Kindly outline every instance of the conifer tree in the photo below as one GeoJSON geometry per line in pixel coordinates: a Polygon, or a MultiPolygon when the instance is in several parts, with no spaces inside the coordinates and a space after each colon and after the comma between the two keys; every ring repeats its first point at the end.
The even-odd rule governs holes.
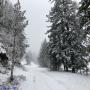
{"type": "Polygon", "coordinates": [[[13,45],[12,56],[12,62],[11,73],[11,77],[10,78],[12,82],[13,78],[13,72],[15,64],[16,63],[21,61],[21,59],[23,56],[25,52],[25,48],[28,46],[25,44],[25,39],[24,32],[26,25],[27,27],[28,21],[26,21],[26,18],[24,14],[25,14],[25,11],[21,11],[21,8],[19,0],[18,1],[14,6],[14,15],[13,30],[13,43],[12,47],[13,45]]]}
{"type": "Polygon", "coordinates": [[[11,67],[11,82],[13,79],[13,75],[14,65],[15,67],[16,63],[20,63],[22,58],[24,55],[26,47],[28,46],[25,42],[26,36],[25,38],[24,32],[26,25],[27,27],[28,21],[26,21],[25,12],[26,11],[22,11],[21,8],[19,0],[18,1],[14,6],[13,6],[9,1],[5,0],[5,3],[4,0],[3,0],[4,4],[3,2],[3,8],[2,17],[0,19],[0,27],[1,25],[0,30],[1,28],[0,33],[0,41],[3,45],[3,47],[5,50],[9,60],[12,64],[11,67]]]}
{"type": "MultiPolygon", "coordinates": [[[[79,12],[80,24],[80,30],[81,28],[83,35],[82,33],[82,38],[84,43],[86,46],[87,53],[89,56],[90,51],[89,47],[90,47],[89,39],[90,33],[90,0],[81,0],[79,10],[78,14],[79,12]]],[[[87,59],[87,63],[88,65],[88,61],[87,59]]]]}
{"type": "Polygon", "coordinates": [[[83,62],[83,55],[82,55],[84,52],[84,48],[82,51],[82,47],[83,49],[84,47],[80,41],[81,37],[80,38],[81,34],[80,36],[81,32],[79,29],[77,13],[76,14],[77,8],[77,4],[74,2],[70,0],[54,0],[53,3],[54,1],[54,6],[55,7],[51,8],[50,15],[49,13],[48,18],[50,20],[48,20],[51,24],[50,30],[46,33],[49,33],[49,53],[51,57],[51,63],[55,70],[58,70],[59,66],[59,65],[63,64],[64,66],[64,68],[67,72],[69,67],[72,68],[72,72],[75,72],[75,69],[80,66],[79,63],[83,62]]]}

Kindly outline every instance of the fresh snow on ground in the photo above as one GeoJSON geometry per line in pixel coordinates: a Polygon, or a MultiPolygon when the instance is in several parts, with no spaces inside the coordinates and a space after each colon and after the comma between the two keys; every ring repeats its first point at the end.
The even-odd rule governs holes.
{"type": "Polygon", "coordinates": [[[47,72],[47,74],[48,76],[53,78],[55,80],[61,85],[62,85],[68,90],[90,90],[90,76],[81,75],[79,74],[75,74],[63,72],[58,72],[60,73],[56,72],[47,72]]]}
{"type": "MultiPolygon", "coordinates": [[[[19,90],[90,90],[90,75],[86,76],[86,75],[75,74],[67,72],[62,72],[64,71],[57,72],[49,71],[48,69],[39,67],[39,66],[33,63],[30,64],[32,65],[24,65],[26,69],[23,70],[19,68],[15,67],[14,74],[15,76],[19,76],[22,75],[26,77],[26,79],[27,80],[21,81],[20,87],[19,85],[19,90]]],[[[6,73],[8,74],[0,74],[0,84],[1,86],[3,82],[5,82],[10,75],[10,73],[6,73]]]]}
{"type": "Polygon", "coordinates": [[[2,83],[6,82],[8,77],[9,77],[8,74],[4,74],[0,73],[0,85],[1,87],[2,83]]]}
{"type": "MultiPolygon", "coordinates": [[[[20,88],[20,90],[90,90],[90,75],[87,76],[83,75],[70,73],[64,72],[51,72],[44,68],[40,68],[39,66],[32,63],[31,66],[26,66],[26,73],[25,70],[22,74],[24,74],[26,77],[26,81],[22,82],[20,88]]],[[[21,71],[19,72],[21,73],[21,71]]]]}
{"type": "MultiPolygon", "coordinates": [[[[75,74],[68,72],[62,72],[64,71],[57,72],[49,71],[48,69],[39,67],[39,66],[33,63],[30,64],[32,65],[24,65],[26,69],[24,70],[23,70],[19,68],[15,67],[14,74],[15,76],[19,76],[22,75],[26,77],[26,80],[22,81],[21,82],[20,87],[19,85],[19,90],[90,90],[90,75],[86,76],[86,75],[75,74]]],[[[10,73],[6,73],[8,74],[0,74],[0,84],[1,86],[3,82],[7,81],[7,79],[10,75],[10,73]]]]}

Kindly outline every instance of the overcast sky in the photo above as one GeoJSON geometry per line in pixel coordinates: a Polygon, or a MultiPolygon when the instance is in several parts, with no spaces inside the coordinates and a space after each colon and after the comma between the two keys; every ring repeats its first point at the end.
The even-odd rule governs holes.
{"type": "MultiPolygon", "coordinates": [[[[45,32],[47,31],[47,27],[45,26],[48,26],[49,23],[46,22],[47,18],[46,19],[46,14],[48,14],[51,6],[51,5],[48,1],[50,0],[20,0],[21,4],[23,9],[26,10],[26,14],[27,18],[29,21],[29,25],[27,27],[25,32],[26,32],[27,39],[30,46],[30,49],[31,51],[36,53],[37,54],[40,48],[41,43],[44,39],[46,37],[45,32]]],[[[17,0],[10,0],[15,3],[17,0]]],[[[76,0],[78,1],[80,0],[76,0]]]]}

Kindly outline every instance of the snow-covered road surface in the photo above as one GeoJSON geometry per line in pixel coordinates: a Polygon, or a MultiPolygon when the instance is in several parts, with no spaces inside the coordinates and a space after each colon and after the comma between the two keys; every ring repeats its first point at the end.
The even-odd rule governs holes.
{"type": "Polygon", "coordinates": [[[84,76],[77,74],[68,73],[62,72],[50,72],[43,68],[39,68],[38,66],[34,66],[32,67],[28,66],[26,67],[28,71],[23,74],[26,76],[26,80],[24,83],[23,81],[20,87],[20,90],[90,90],[90,76],[84,76]]]}

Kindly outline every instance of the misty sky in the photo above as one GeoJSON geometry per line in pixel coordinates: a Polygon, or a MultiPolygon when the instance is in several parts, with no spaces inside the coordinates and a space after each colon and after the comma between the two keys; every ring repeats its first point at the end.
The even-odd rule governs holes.
{"type": "MultiPolygon", "coordinates": [[[[50,0],[20,0],[21,4],[23,9],[26,10],[26,16],[29,21],[29,25],[27,27],[25,32],[26,32],[27,39],[30,46],[30,49],[31,51],[36,53],[37,54],[40,48],[41,43],[44,39],[46,36],[45,34],[48,29],[47,27],[49,23],[45,22],[47,21],[46,14],[48,14],[51,6],[50,2],[47,2],[50,0]]],[[[14,3],[18,0],[10,0],[14,3]]],[[[78,0],[76,1],[81,1],[79,0],[78,0]]]]}

